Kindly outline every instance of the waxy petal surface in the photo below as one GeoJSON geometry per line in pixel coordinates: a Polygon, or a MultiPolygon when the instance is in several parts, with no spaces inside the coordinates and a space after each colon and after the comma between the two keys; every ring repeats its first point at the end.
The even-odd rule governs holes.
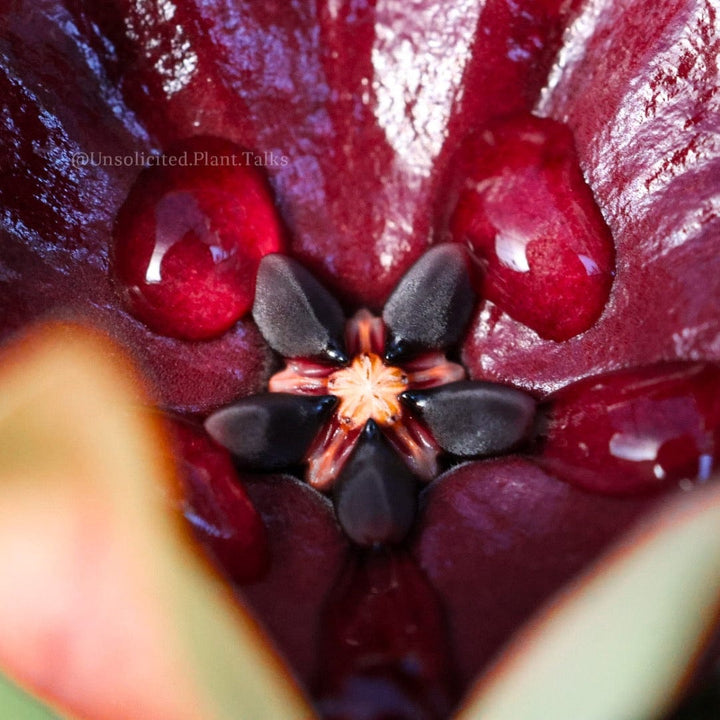
{"type": "Polygon", "coordinates": [[[378,309],[403,273],[427,245],[433,206],[450,148],[469,127],[497,114],[531,108],[544,79],[572,8],[557,0],[522,7],[506,0],[422,0],[348,4],[291,2],[282,10],[245,0],[157,4],[147,1],[116,0],[91,5],[73,0],[71,8],[113,82],[162,146],[198,132],[223,136],[255,150],[289,158],[287,164],[267,167],[286,220],[293,231],[292,251],[342,298],[378,309]]]}
{"type": "Polygon", "coordinates": [[[609,370],[676,358],[714,360],[720,358],[717,308],[720,301],[720,256],[717,252],[720,83],[720,68],[715,60],[720,50],[720,18],[712,4],[694,0],[666,3],[597,0],[587,3],[565,34],[563,45],[535,110],[568,124],[573,132],[581,166],[615,239],[617,271],[609,303],[597,324],[582,336],[561,344],[545,341],[489,304],[478,314],[463,354],[473,376],[507,380],[546,392],[575,379],[609,370]]]}
{"type": "Polygon", "coordinates": [[[472,680],[516,630],[548,597],[568,581],[640,515],[652,506],[653,500],[605,498],[580,491],[545,474],[527,461],[514,459],[468,463],[446,473],[426,490],[423,528],[414,549],[418,562],[441,597],[450,618],[450,631],[461,677],[466,681],[472,680]]]}
{"type": "Polygon", "coordinates": [[[402,551],[387,552],[381,551],[367,552],[350,557],[328,599],[320,639],[322,661],[316,684],[322,716],[334,720],[359,720],[376,717],[411,718],[415,720],[432,720],[447,716],[455,702],[457,690],[453,675],[442,608],[433,589],[412,558],[402,551]],[[379,699],[382,705],[382,715],[378,714],[379,699]]]}
{"type": "Polygon", "coordinates": [[[247,483],[246,489],[266,526],[270,542],[271,563],[268,571],[259,582],[238,588],[240,595],[255,611],[296,674],[308,685],[314,678],[317,667],[318,641],[322,620],[321,614],[327,595],[335,582],[348,551],[348,544],[337,523],[330,502],[321,494],[306,484],[290,476],[274,476],[270,478],[247,483]]]}
{"type": "MultiPolygon", "coordinates": [[[[106,245],[113,217],[136,174],[123,168],[72,168],[70,147],[110,152],[167,147],[174,139],[200,133],[222,136],[259,151],[270,149],[291,159],[287,166],[268,168],[282,216],[291,230],[292,250],[349,304],[370,303],[377,311],[400,277],[426,246],[443,167],[467,130],[495,116],[533,108],[567,21],[580,3],[517,3],[504,0],[401,3],[397,0],[352,5],[287,3],[279,13],[262,3],[222,0],[183,3],[116,0],[92,3],[27,0],[15,4],[0,45],[4,85],[13,122],[0,129],[14,172],[0,182],[4,234],[0,240],[3,336],[40,314],[63,306],[108,328],[140,358],[164,405],[202,412],[258,390],[270,372],[270,355],[254,325],[244,322],[212,344],[185,344],[155,336],[120,312],[107,276],[106,245]]],[[[476,375],[546,391],[598,370],[675,356],[717,359],[717,256],[711,241],[716,225],[716,25],[711,6],[692,0],[663,4],[659,13],[651,1],[590,1],[566,35],[566,49],[539,110],[569,123],[576,135],[581,164],[618,243],[618,278],[605,316],[587,335],[559,345],[545,342],[489,305],[478,315],[464,358],[476,375]]],[[[517,576],[542,586],[516,614],[509,612],[492,642],[481,642],[481,652],[498,645],[535,603],[584,564],[569,540],[578,527],[580,537],[610,537],[635,509],[633,502],[598,506],[628,510],[593,514],[596,499],[550,481],[522,463],[517,482],[540,477],[554,490],[544,495],[548,514],[566,518],[568,551],[560,553],[544,581],[529,564],[517,576]],[[586,498],[577,517],[565,509],[566,495],[586,498]]],[[[320,570],[301,574],[305,556],[326,557],[312,548],[314,521],[308,521],[307,543],[299,549],[278,536],[277,557],[297,557],[258,593],[258,608],[271,606],[297,575],[316,609],[328,587],[320,570]]],[[[287,655],[300,670],[311,665],[318,614],[313,608],[308,627],[288,629],[287,655]]],[[[282,502],[267,502],[265,515],[277,518],[278,535],[303,525],[282,502]]],[[[441,581],[458,592],[448,607],[461,609],[455,625],[473,627],[477,618],[464,609],[459,572],[441,581]]],[[[467,679],[484,662],[465,648],[463,676],[467,679]]],[[[496,597],[501,605],[521,603],[510,581],[496,597]]],[[[289,626],[291,610],[283,604],[267,624],[289,626]]],[[[503,464],[477,476],[503,481],[503,464]]],[[[472,531],[475,518],[459,523],[472,531]]],[[[472,570],[470,549],[463,572],[472,570]]]]}

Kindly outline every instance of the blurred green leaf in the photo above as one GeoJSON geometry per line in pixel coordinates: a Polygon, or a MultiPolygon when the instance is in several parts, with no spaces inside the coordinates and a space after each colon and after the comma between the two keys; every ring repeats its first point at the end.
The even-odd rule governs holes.
{"type": "Polygon", "coordinates": [[[519,635],[497,665],[479,685],[458,717],[462,720],[655,720],[671,707],[716,618],[720,602],[720,491],[717,487],[679,500],[608,556],[576,586],[561,596],[519,635]]]}
{"type": "MultiPolygon", "coordinates": [[[[54,706],[88,720],[158,720],[309,720],[314,714],[292,678],[251,616],[240,607],[227,583],[210,570],[171,499],[178,486],[165,437],[157,420],[141,409],[149,404],[136,375],[112,345],[76,328],[50,328],[4,354],[0,368],[0,556],[0,666],[28,688],[38,687],[54,706]]],[[[13,714],[2,714],[2,720],[18,720],[13,714]]]]}
{"type": "Polygon", "coordinates": [[[2,674],[0,674],[0,717],[10,720],[60,720],[59,716],[24,691],[2,674]]]}

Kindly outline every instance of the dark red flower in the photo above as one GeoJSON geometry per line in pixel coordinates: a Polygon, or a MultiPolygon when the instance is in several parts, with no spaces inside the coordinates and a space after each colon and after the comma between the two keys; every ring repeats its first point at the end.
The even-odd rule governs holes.
{"type": "MultiPolygon", "coordinates": [[[[130,350],[155,388],[157,405],[195,417],[262,390],[273,370],[273,355],[252,320],[242,319],[218,338],[198,343],[160,335],[128,313],[110,268],[112,225],[141,168],[123,163],[84,163],[80,152],[115,157],[167,150],[186,137],[215,135],[266,156],[278,222],[288,230],[288,253],[314,273],[350,309],[379,310],[396,284],[430,242],[462,231],[451,219],[457,198],[451,165],[468,140],[476,151],[483,133],[541,115],[569,127],[581,169],[615,242],[615,278],[609,288],[612,259],[603,249],[588,259],[601,270],[588,313],[558,276],[558,302],[540,303],[553,288],[545,271],[554,258],[545,252],[537,271],[508,283],[500,254],[488,252],[485,221],[473,229],[472,248],[486,274],[475,286],[489,290],[472,319],[461,354],[471,378],[511,385],[544,397],[582,378],[670,361],[718,362],[717,156],[718,31],[714,8],[700,3],[540,2],[297,3],[281,7],[259,2],[115,0],[101,3],[20,0],[4,11],[0,50],[0,85],[4,100],[1,147],[0,322],[4,339],[36,318],[61,314],[100,326],[130,350]],[[565,303],[567,326],[559,343],[543,323],[565,303]],[[529,311],[548,305],[541,322],[529,311]]],[[[549,437],[546,471],[518,457],[462,464],[428,487],[421,498],[422,514],[404,556],[366,556],[350,579],[332,593],[348,550],[326,499],[296,479],[242,476],[268,530],[272,563],[262,580],[241,589],[302,679],[325,698],[350,697],[357,689],[352,673],[371,656],[383,660],[362,676],[382,698],[406,714],[414,697],[429,714],[442,712],[533,611],[658,498],[596,496],[553,476],[568,453],[549,437]],[[355,628],[375,637],[393,612],[399,617],[382,648],[353,646],[355,628]],[[428,617],[428,634],[402,646],[410,617],[428,617]],[[398,676],[376,669],[392,667],[409,647],[420,660],[398,676]],[[395,582],[401,590],[385,593],[373,611],[372,593],[395,582]],[[440,688],[432,698],[418,697],[417,685],[440,688]],[[438,669],[432,659],[446,654],[450,663],[438,669]],[[445,677],[451,663],[458,688],[445,677]],[[333,654],[342,643],[356,650],[333,654]],[[336,663],[337,677],[322,673],[336,663]]],[[[700,387],[682,378],[659,389],[695,424],[687,436],[675,426],[669,464],[684,477],[697,455],[713,455],[715,407],[703,405],[700,387]]],[[[711,393],[716,382],[711,365],[695,365],[696,373],[711,393]]],[[[587,253],[572,244],[561,269],[587,253]]],[[[564,394],[564,417],[571,417],[575,387],[564,394]]],[[[582,486],[607,491],[595,475],[582,486]]],[[[530,205],[544,213],[539,191],[530,205]]],[[[480,192],[483,213],[493,206],[480,192]]]]}

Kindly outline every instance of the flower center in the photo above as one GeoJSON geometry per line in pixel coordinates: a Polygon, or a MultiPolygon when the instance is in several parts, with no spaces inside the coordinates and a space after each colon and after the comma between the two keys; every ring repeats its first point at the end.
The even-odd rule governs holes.
{"type": "Polygon", "coordinates": [[[397,395],[408,389],[408,378],[400,368],[385,364],[381,357],[374,353],[369,352],[357,355],[349,366],[341,369],[332,374],[328,381],[328,390],[340,400],[337,415],[341,423],[349,429],[361,426],[371,419],[381,425],[392,425],[400,419],[403,410],[397,395]]]}

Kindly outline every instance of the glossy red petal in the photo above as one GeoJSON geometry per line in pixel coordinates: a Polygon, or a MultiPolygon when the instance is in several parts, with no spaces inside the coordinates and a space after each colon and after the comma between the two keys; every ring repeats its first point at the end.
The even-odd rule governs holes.
{"type": "Polygon", "coordinates": [[[226,137],[254,150],[287,157],[287,164],[267,166],[292,235],[292,250],[344,299],[378,308],[404,272],[426,246],[443,165],[466,129],[495,114],[529,108],[541,86],[569,14],[567,4],[554,0],[524,6],[505,0],[490,0],[484,5],[471,0],[431,0],[403,5],[392,2],[354,5],[325,2],[277,7],[241,0],[158,4],[117,0],[94,5],[72,1],[76,17],[101,51],[103,63],[131,106],[165,145],[182,136],[205,133],[226,137]]]}
{"type": "Polygon", "coordinates": [[[543,340],[490,305],[479,313],[463,354],[474,375],[516,382],[535,389],[550,390],[582,376],[674,358],[718,360],[719,356],[717,309],[720,298],[720,256],[717,251],[718,218],[717,181],[720,156],[718,137],[720,22],[711,4],[689,0],[658,5],[650,0],[623,2],[589,2],[569,30],[536,110],[567,123],[573,132],[582,168],[616,243],[617,273],[609,303],[601,320],[586,334],[560,346],[543,340]]]}
{"type": "Polygon", "coordinates": [[[462,680],[467,682],[473,679],[521,624],[553,593],[600,553],[602,549],[637,517],[652,506],[653,500],[605,498],[578,490],[547,475],[528,462],[518,458],[463,465],[443,476],[428,488],[422,532],[413,549],[420,565],[440,595],[450,619],[450,633],[462,680]]]}

